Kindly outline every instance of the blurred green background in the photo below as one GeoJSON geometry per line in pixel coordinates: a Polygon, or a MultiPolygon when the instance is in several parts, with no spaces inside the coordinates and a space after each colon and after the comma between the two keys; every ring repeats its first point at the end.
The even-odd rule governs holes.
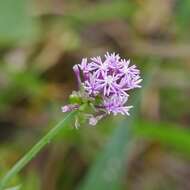
{"type": "Polygon", "coordinates": [[[189,127],[190,121],[190,36],[190,0],[184,0],[33,0],[0,0],[0,137],[0,176],[4,175],[13,164],[58,121],[65,116],[59,108],[65,104],[70,93],[77,88],[75,79],[72,70],[73,65],[79,63],[83,57],[102,55],[107,51],[120,53],[120,55],[130,59],[142,70],[143,88],[131,94],[130,104],[134,106],[130,117],[110,117],[102,121],[95,127],[83,126],[78,130],[74,129],[72,123],[59,134],[56,139],[52,142],[19,174],[13,179],[8,186],[12,190],[111,190],[190,190],[190,131],[189,127]]]}

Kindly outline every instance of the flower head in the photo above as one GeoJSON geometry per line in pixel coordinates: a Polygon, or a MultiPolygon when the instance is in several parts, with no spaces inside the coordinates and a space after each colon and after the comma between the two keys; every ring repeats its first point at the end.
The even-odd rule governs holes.
{"type": "MultiPolygon", "coordinates": [[[[133,106],[126,106],[129,97],[128,92],[130,90],[141,87],[140,83],[142,82],[140,75],[140,70],[134,65],[130,65],[130,60],[121,59],[119,55],[114,53],[106,53],[103,60],[100,56],[91,58],[88,62],[87,58],[82,59],[81,64],[74,65],[73,69],[75,73],[80,89],[80,90],[77,94],[77,99],[76,96],[76,91],[75,93],[75,97],[77,101],[72,100],[72,104],[67,107],[63,107],[63,111],[69,111],[77,109],[82,113],[86,113],[83,115],[90,115],[87,119],[91,125],[95,125],[101,118],[108,114],[112,114],[115,115],[120,114],[125,115],[129,115],[129,111],[133,106]],[[89,114],[86,112],[90,112],[89,114]]],[[[73,93],[72,95],[69,97],[73,97],[73,93]]]]}
{"type": "Polygon", "coordinates": [[[127,102],[128,98],[127,96],[119,97],[115,95],[116,96],[113,96],[109,98],[104,99],[104,100],[103,104],[106,109],[108,114],[114,113],[112,114],[115,115],[116,115],[120,113],[120,114],[125,115],[129,115],[129,110],[134,106],[125,106],[126,102],[127,102]]]}

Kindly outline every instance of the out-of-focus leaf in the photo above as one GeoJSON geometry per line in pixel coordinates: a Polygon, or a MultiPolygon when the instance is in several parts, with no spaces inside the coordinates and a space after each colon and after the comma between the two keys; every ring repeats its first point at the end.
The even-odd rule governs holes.
{"type": "Polygon", "coordinates": [[[177,24],[181,27],[183,32],[187,32],[187,27],[189,26],[190,22],[190,1],[188,0],[184,0],[182,1],[178,0],[177,3],[176,9],[178,10],[176,12],[177,16],[176,14],[177,20],[177,24]]]}
{"type": "Polygon", "coordinates": [[[23,188],[20,189],[27,190],[40,190],[40,178],[37,172],[33,171],[30,171],[26,178],[25,179],[25,180],[23,184],[23,188]]]}
{"type": "Polygon", "coordinates": [[[123,175],[123,171],[122,167],[126,157],[127,157],[127,153],[129,149],[129,142],[131,138],[129,127],[131,127],[131,121],[129,121],[127,126],[125,125],[118,127],[114,132],[114,134],[110,141],[105,148],[103,152],[98,158],[97,162],[95,162],[88,175],[84,184],[81,188],[81,190],[86,190],[90,189],[92,190],[103,189],[101,190],[107,189],[111,190],[116,189],[120,186],[120,183],[119,178],[123,175]]]}
{"type": "Polygon", "coordinates": [[[178,151],[183,153],[188,156],[190,156],[190,131],[181,127],[166,123],[152,123],[144,122],[140,121],[142,122],[136,123],[136,125],[135,132],[137,136],[146,137],[144,138],[156,141],[157,141],[164,145],[169,146],[178,151]]]}
{"type": "Polygon", "coordinates": [[[20,185],[6,189],[4,190],[20,190],[21,189],[21,185],[20,185]]]}
{"type": "Polygon", "coordinates": [[[116,1],[108,3],[104,4],[100,4],[95,6],[90,7],[87,9],[84,8],[83,10],[77,11],[75,13],[68,15],[66,15],[72,19],[88,24],[89,23],[102,21],[117,18],[122,18],[124,19],[129,17],[133,12],[135,7],[134,4],[129,1],[116,1]]]}
{"type": "MultiPolygon", "coordinates": [[[[163,111],[164,109],[166,114],[167,113],[168,113],[167,115],[163,115],[162,118],[165,119],[169,119],[174,122],[177,120],[178,120],[184,116],[184,115],[189,113],[190,115],[190,111],[189,107],[190,107],[189,97],[181,90],[173,88],[164,88],[160,93],[160,105],[163,111]],[[175,108],[177,107],[178,109],[175,108]]],[[[188,79],[187,82],[189,81],[188,79]]],[[[184,75],[185,77],[185,74],[184,75]]]]}
{"type": "Polygon", "coordinates": [[[17,99],[24,97],[28,97],[33,98],[31,97],[39,96],[41,93],[45,83],[39,78],[39,74],[35,71],[27,69],[20,71],[12,71],[11,68],[4,64],[0,65],[0,74],[2,75],[4,74],[7,82],[1,90],[0,97],[0,111],[5,110],[9,107],[9,105],[17,99]]]}
{"type": "Polygon", "coordinates": [[[28,1],[26,0],[1,0],[0,3],[0,43],[1,45],[5,45],[13,43],[19,41],[17,40],[22,40],[22,41],[26,40],[30,40],[35,38],[39,31],[38,25],[37,25],[36,21],[33,20],[29,14],[29,10],[28,1]]]}

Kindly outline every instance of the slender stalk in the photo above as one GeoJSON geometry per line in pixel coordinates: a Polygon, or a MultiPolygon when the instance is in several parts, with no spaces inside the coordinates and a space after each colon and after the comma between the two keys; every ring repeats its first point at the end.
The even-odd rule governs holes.
{"type": "Polygon", "coordinates": [[[62,129],[73,117],[73,116],[75,113],[76,112],[71,112],[61,121],[53,128],[32,147],[30,151],[25,154],[8,172],[2,179],[0,182],[0,190],[3,190],[4,188],[10,180],[12,178],[19,172],[20,172],[23,167],[27,164],[41,151],[43,147],[49,143],[62,129]]]}

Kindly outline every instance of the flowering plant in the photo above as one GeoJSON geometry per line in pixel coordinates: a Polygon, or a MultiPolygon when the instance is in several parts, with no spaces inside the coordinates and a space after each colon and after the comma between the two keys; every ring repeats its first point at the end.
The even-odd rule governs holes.
{"type": "Polygon", "coordinates": [[[91,58],[89,62],[86,58],[82,59],[81,64],[74,65],[73,69],[75,73],[78,82],[79,90],[78,92],[74,91],[70,96],[70,104],[62,107],[62,112],[68,112],[74,110],[80,110],[76,117],[75,124],[76,127],[80,126],[81,122],[88,120],[90,125],[96,125],[98,121],[104,117],[109,114],[118,115],[116,114],[129,115],[129,110],[133,107],[126,105],[129,96],[128,91],[137,88],[141,88],[140,84],[142,80],[140,76],[140,72],[135,65],[130,65],[130,60],[121,59],[119,55],[114,53],[106,53],[104,60],[99,56],[91,58]]]}
{"type": "Polygon", "coordinates": [[[88,119],[89,124],[94,126],[98,121],[104,117],[109,114],[117,115],[118,114],[129,115],[129,110],[133,107],[126,105],[129,96],[127,91],[137,88],[141,88],[140,84],[142,80],[140,77],[140,72],[135,65],[129,66],[130,60],[121,59],[119,55],[114,53],[110,54],[108,52],[105,56],[104,62],[99,56],[92,58],[88,62],[86,58],[82,60],[81,64],[74,65],[73,69],[76,75],[79,87],[79,91],[74,91],[70,96],[70,104],[62,107],[62,112],[67,112],[77,110],[77,112],[72,112],[70,113],[44,136],[15,164],[0,181],[0,190],[3,190],[10,180],[35,156],[58,134],[67,123],[71,121],[74,116],[76,117],[75,122],[75,126],[78,127],[82,122],[86,122],[88,119]]]}

